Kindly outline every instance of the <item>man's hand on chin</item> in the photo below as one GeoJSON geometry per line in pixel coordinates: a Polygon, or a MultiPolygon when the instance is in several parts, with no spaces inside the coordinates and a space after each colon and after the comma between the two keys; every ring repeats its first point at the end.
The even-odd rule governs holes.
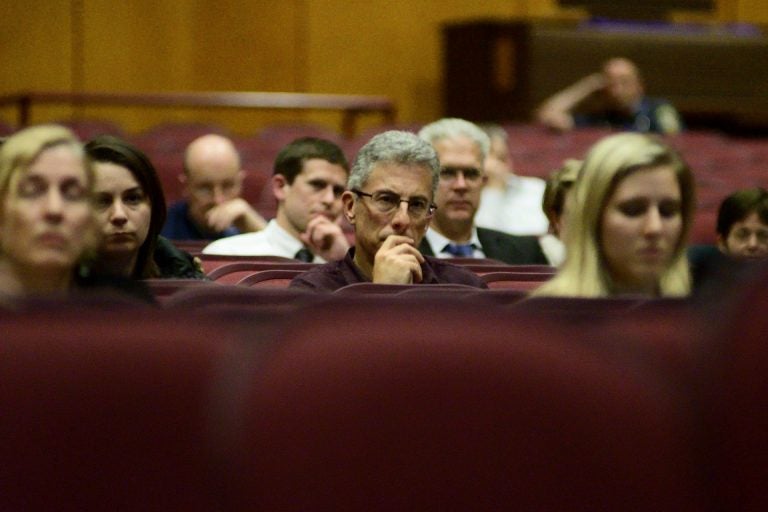
{"type": "Polygon", "coordinates": [[[409,237],[398,235],[389,235],[375,255],[372,279],[373,283],[394,284],[407,284],[420,283],[423,279],[421,265],[425,261],[423,255],[413,246],[414,240],[409,237]]]}
{"type": "Polygon", "coordinates": [[[344,258],[349,248],[349,243],[340,225],[333,221],[322,215],[318,215],[310,220],[307,225],[306,231],[299,236],[302,242],[315,254],[327,261],[331,261],[340,260],[344,258]]]}

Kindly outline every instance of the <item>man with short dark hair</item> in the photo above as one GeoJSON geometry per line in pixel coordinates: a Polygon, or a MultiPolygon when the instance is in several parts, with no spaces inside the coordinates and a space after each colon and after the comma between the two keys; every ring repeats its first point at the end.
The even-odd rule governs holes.
{"type": "Polygon", "coordinates": [[[319,263],[343,258],[350,246],[339,222],[342,207],[341,198],[350,168],[342,150],[336,144],[323,139],[306,137],[295,140],[280,150],[275,161],[271,185],[278,204],[277,215],[262,231],[238,235],[218,240],[210,244],[202,251],[206,254],[241,255],[272,255],[319,263]]]}
{"type": "Polygon", "coordinates": [[[721,204],[718,212],[717,225],[717,246],[724,254],[737,259],[761,259],[768,256],[768,192],[762,188],[756,187],[737,191],[726,198],[721,204]]]}
{"type": "Polygon", "coordinates": [[[240,157],[232,141],[225,137],[215,134],[207,134],[196,139],[186,148],[184,164],[184,173],[180,178],[184,183],[184,200],[175,203],[169,207],[166,222],[161,233],[164,237],[174,240],[212,240],[247,232],[258,231],[266,225],[266,221],[240,195],[244,172],[241,168],[240,157]]]}

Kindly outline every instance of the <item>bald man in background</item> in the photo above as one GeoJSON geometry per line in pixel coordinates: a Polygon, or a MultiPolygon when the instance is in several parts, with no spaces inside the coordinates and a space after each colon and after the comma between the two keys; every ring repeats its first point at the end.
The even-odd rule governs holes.
{"type": "Polygon", "coordinates": [[[258,231],[265,227],[266,221],[240,196],[244,174],[239,155],[232,141],[225,137],[215,134],[208,134],[195,139],[185,150],[184,173],[180,178],[184,185],[184,200],[175,203],[169,207],[166,223],[161,234],[167,238],[175,240],[213,240],[242,233],[258,231]]]}
{"type": "Polygon", "coordinates": [[[668,134],[678,133],[682,128],[682,122],[678,113],[670,103],[662,99],[646,96],[643,81],[639,70],[635,63],[623,57],[615,57],[606,61],[601,71],[586,76],[547,99],[536,112],[537,121],[547,127],[559,131],[568,131],[577,126],[595,126],[632,131],[668,134]],[[594,100],[593,107],[582,111],[581,107],[594,100]]]}

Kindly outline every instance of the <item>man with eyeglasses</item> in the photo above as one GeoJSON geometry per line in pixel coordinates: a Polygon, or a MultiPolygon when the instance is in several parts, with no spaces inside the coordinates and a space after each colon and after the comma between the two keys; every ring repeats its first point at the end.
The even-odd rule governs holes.
{"type": "Polygon", "coordinates": [[[485,283],[475,274],[463,268],[432,257],[422,255],[418,248],[436,211],[433,200],[439,177],[440,166],[433,147],[412,133],[401,131],[387,131],[372,138],[359,152],[348,181],[348,189],[342,196],[344,215],[354,228],[355,245],[342,260],[325,264],[304,272],[292,280],[291,287],[322,291],[332,291],[354,283],[369,282],[385,284],[462,284],[486,289],[485,283]]]}
{"type": "Polygon", "coordinates": [[[262,231],[238,235],[217,240],[205,247],[203,253],[208,254],[239,255],[270,255],[296,259],[306,262],[320,263],[343,258],[350,245],[339,222],[342,208],[342,195],[349,172],[349,166],[343,151],[335,144],[324,139],[305,137],[293,141],[281,149],[276,157],[271,185],[278,204],[276,218],[270,221],[262,231]]]}
{"type": "Polygon", "coordinates": [[[215,134],[208,134],[194,140],[185,150],[184,173],[180,178],[184,184],[184,200],[175,203],[169,207],[166,222],[161,233],[164,237],[174,240],[213,240],[246,232],[258,231],[266,225],[266,221],[240,196],[243,174],[239,155],[232,141],[225,137],[215,134]]]}
{"type": "Polygon", "coordinates": [[[490,142],[488,135],[476,125],[463,119],[445,118],[423,127],[418,135],[433,146],[439,158],[441,167],[435,201],[437,207],[430,230],[419,247],[423,254],[446,258],[458,257],[467,258],[490,258],[510,264],[549,264],[535,236],[519,236],[475,226],[475,216],[480,205],[481,191],[487,179],[484,170],[484,161],[489,150],[490,142]]]}

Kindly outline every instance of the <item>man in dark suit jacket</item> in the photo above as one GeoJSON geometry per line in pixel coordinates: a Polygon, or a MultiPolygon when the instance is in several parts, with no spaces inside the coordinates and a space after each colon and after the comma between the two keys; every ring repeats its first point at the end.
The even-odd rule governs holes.
{"type": "MultiPolygon", "coordinates": [[[[495,259],[505,263],[518,265],[525,264],[550,265],[543,253],[536,236],[517,236],[494,230],[476,227],[479,244],[479,248],[486,258],[495,259]]],[[[425,236],[419,247],[420,253],[429,256],[436,256],[435,250],[425,236]]],[[[437,248],[438,253],[445,251],[445,246],[437,248]]]]}
{"type": "Polygon", "coordinates": [[[426,235],[418,248],[423,254],[446,258],[459,257],[492,258],[511,264],[548,264],[536,237],[530,236],[517,236],[482,228],[477,228],[474,223],[475,214],[479,206],[481,190],[487,179],[482,166],[490,145],[489,138],[479,127],[465,120],[448,118],[427,125],[419,132],[419,136],[431,144],[437,153],[441,167],[440,176],[435,199],[437,207],[426,235]]]}

